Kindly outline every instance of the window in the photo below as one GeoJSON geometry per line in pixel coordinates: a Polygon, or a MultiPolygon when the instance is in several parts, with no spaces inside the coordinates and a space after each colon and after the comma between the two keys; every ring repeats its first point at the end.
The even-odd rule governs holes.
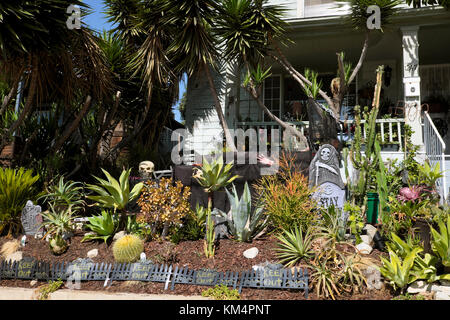
{"type": "MultiPolygon", "coordinates": [[[[275,116],[280,117],[281,115],[281,76],[273,76],[268,78],[264,82],[264,104],[275,116]]],[[[263,117],[264,121],[272,121],[264,112],[263,117]]]]}

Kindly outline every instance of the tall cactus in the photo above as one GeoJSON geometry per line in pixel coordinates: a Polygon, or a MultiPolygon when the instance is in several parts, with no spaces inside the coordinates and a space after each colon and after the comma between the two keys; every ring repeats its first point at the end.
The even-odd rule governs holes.
{"type": "MultiPolygon", "coordinates": [[[[365,121],[366,134],[365,145],[365,152],[363,157],[361,154],[362,134],[361,129],[361,112],[359,106],[355,106],[355,124],[356,126],[355,133],[350,152],[350,158],[355,169],[359,171],[358,181],[355,186],[350,186],[350,190],[352,191],[354,204],[363,205],[365,206],[366,200],[366,194],[368,186],[368,180],[370,176],[370,172],[376,169],[378,165],[378,154],[375,147],[376,139],[376,120],[379,112],[380,96],[382,84],[383,66],[377,68],[377,80],[376,82],[374,98],[370,112],[367,112],[367,107],[365,108],[363,116],[365,121]]],[[[344,160],[347,161],[348,150],[344,150],[344,160]]],[[[346,169],[347,180],[350,181],[347,168],[346,169]]]]}

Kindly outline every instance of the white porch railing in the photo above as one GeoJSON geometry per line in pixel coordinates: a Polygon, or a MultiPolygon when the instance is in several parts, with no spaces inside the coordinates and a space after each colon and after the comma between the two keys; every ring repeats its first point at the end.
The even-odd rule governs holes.
{"type": "MultiPolygon", "coordinates": [[[[397,151],[402,151],[404,143],[402,137],[404,133],[404,127],[405,119],[377,119],[376,122],[377,133],[381,134],[381,139],[382,145],[392,144],[393,145],[398,145],[397,151]]],[[[238,122],[237,127],[245,130],[251,128],[256,129],[258,133],[260,129],[280,129],[280,126],[274,122],[238,122]]],[[[348,125],[346,130],[339,132],[339,137],[341,141],[352,139],[353,135],[351,134],[349,129],[352,124],[354,124],[354,120],[347,120],[343,122],[348,125]]],[[[309,128],[309,121],[297,121],[293,122],[287,122],[293,125],[303,133],[309,128]]],[[[363,137],[367,138],[367,126],[365,120],[361,120],[363,137]]],[[[280,139],[282,139],[281,132],[280,134],[280,139]]]]}
{"type": "Polygon", "coordinates": [[[448,199],[448,194],[449,190],[447,188],[446,181],[445,150],[446,146],[443,140],[435,126],[428,112],[424,112],[424,131],[423,129],[425,152],[426,150],[426,156],[430,162],[431,165],[434,166],[439,163],[440,169],[443,173],[443,177],[438,179],[436,186],[438,191],[441,196],[442,203],[448,199]]]}

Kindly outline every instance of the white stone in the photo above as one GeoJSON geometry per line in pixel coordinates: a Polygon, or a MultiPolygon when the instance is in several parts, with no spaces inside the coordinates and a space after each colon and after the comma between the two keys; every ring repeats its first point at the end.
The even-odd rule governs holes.
{"type": "Polygon", "coordinates": [[[116,233],[113,238],[114,242],[115,241],[121,238],[126,235],[126,232],[125,231],[121,231],[117,233],[116,233]]]}
{"type": "Polygon", "coordinates": [[[30,282],[30,286],[32,286],[32,287],[36,285],[38,282],[37,280],[33,280],[30,282]]]}
{"type": "Polygon", "coordinates": [[[23,256],[23,255],[22,251],[17,251],[7,256],[5,260],[8,261],[9,261],[13,262],[22,260],[23,256]]]}
{"type": "Polygon", "coordinates": [[[259,252],[258,248],[254,247],[253,247],[249,249],[244,251],[243,253],[244,257],[249,258],[247,259],[252,259],[256,257],[257,256],[259,252]]]}
{"type": "Polygon", "coordinates": [[[143,251],[140,255],[140,260],[142,261],[146,261],[146,255],[143,251]]]}
{"type": "Polygon", "coordinates": [[[445,293],[450,294],[450,288],[449,286],[445,286],[433,284],[434,285],[432,285],[430,290],[432,291],[441,292],[445,293]]]}
{"type": "Polygon", "coordinates": [[[366,235],[370,237],[373,242],[373,239],[377,231],[377,228],[372,225],[368,224],[367,223],[363,229],[364,230],[366,230],[366,235]]]}
{"type": "Polygon", "coordinates": [[[371,290],[375,289],[376,290],[381,290],[383,286],[383,284],[381,278],[381,274],[379,270],[376,266],[368,266],[363,272],[365,277],[366,277],[368,289],[371,290]]]}
{"type": "Polygon", "coordinates": [[[357,251],[361,254],[367,254],[367,255],[371,253],[373,249],[371,246],[365,243],[361,243],[356,246],[357,251]]]}
{"type": "Polygon", "coordinates": [[[411,294],[414,294],[427,292],[431,291],[432,286],[424,281],[419,280],[414,282],[408,287],[407,292],[411,294]]]}
{"type": "Polygon", "coordinates": [[[98,255],[98,249],[94,249],[90,250],[87,254],[87,257],[91,259],[97,257],[98,255]]]}
{"type": "Polygon", "coordinates": [[[435,299],[436,300],[450,300],[450,293],[444,292],[436,292],[435,299]]]}
{"type": "Polygon", "coordinates": [[[363,243],[368,244],[366,245],[372,246],[373,244],[373,239],[368,235],[361,235],[360,237],[363,243]]]}

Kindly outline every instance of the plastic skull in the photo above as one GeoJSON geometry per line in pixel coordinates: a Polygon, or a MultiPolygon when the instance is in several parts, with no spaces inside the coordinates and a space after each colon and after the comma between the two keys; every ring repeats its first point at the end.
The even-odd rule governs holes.
{"type": "Polygon", "coordinates": [[[322,159],[322,160],[327,161],[330,159],[331,151],[329,148],[325,148],[321,151],[320,155],[322,159]]]}
{"type": "Polygon", "coordinates": [[[154,163],[150,161],[144,161],[139,164],[139,172],[142,178],[148,179],[150,176],[154,171],[154,163]]]}

